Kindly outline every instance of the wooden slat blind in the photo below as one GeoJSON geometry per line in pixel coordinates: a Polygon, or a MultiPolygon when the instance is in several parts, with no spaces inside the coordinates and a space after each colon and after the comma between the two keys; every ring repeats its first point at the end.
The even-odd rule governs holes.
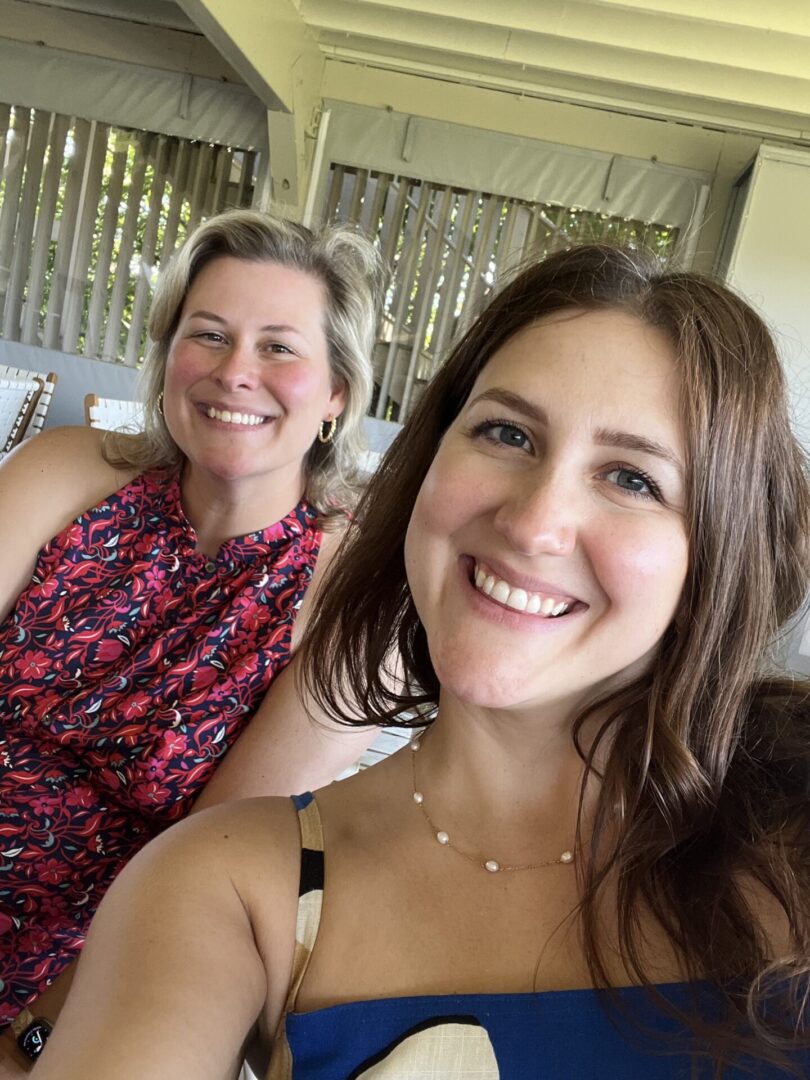
{"type": "Polygon", "coordinates": [[[529,255],[542,255],[577,242],[600,240],[652,248],[666,261],[677,245],[678,230],[663,223],[644,222],[593,213],[572,207],[529,202],[333,163],[325,201],[324,221],[354,223],[376,239],[384,257],[393,272],[378,330],[375,357],[376,394],[373,410],[376,417],[402,421],[407,417],[448,348],[460,323],[470,316],[496,279],[529,255]]]}
{"type": "Polygon", "coordinates": [[[125,129],[45,111],[0,104],[0,337],[135,365],[142,355],[149,304],[158,269],[197,222],[226,207],[252,204],[257,153],[227,146],[192,142],[161,134],[125,129]]]}

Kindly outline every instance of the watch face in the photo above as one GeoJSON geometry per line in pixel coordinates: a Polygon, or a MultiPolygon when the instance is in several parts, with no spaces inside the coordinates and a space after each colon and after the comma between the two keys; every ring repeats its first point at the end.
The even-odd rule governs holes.
{"type": "Polygon", "coordinates": [[[52,1029],[51,1024],[45,1019],[35,1019],[19,1037],[17,1041],[20,1048],[27,1056],[33,1060],[37,1058],[43,1049],[52,1029]]]}

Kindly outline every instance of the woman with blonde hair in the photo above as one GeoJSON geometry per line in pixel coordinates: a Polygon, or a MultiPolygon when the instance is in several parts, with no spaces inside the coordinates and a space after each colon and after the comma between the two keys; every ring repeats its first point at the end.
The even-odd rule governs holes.
{"type": "Polygon", "coordinates": [[[427,1077],[445,1080],[668,1080],[810,1076],[810,794],[810,716],[807,687],[769,671],[769,650],[807,595],[810,507],[803,455],[790,431],[784,381],[772,340],[759,317],[723,285],[598,245],[571,250],[528,268],[492,300],[431,384],[374,478],[329,578],[307,641],[304,670],[311,691],[327,711],[349,723],[382,723],[408,707],[418,732],[411,745],[382,764],[311,795],[222,806],[176,827],[139,855],[112,888],[94,922],[68,1012],[36,1071],[37,1080],[218,1080],[235,1075],[246,1046],[266,1080],[427,1077]],[[384,674],[392,648],[401,656],[406,688],[391,689],[384,674]]]}
{"type": "Polygon", "coordinates": [[[136,436],[69,427],[42,434],[11,455],[0,470],[0,539],[4,554],[0,601],[0,713],[3,723],[0,817],[10,854],[0,869],[0,1024],[13,1024],[0,1045],[11,1056],[35,1054],[47,1036],[67,980],[50,985],[72,963],[103,892],[126,861],[154,835],[188,812],[205,788],[201,806],[254,793],[282,793],[327,781],[353,761],[370,736],[340,737],[310,723],[288,674],[260,709],[265,692],[287,665],[302,635],[322,573],[334,553],[360,485],[356,464],[372,387],[371,353],[382,272],[374,245],[349,228],[319,232],[267,215],[241,209],[216,216],[196,228],[160,277],[151,313],[144,376],[145,430],[136,436]]]}

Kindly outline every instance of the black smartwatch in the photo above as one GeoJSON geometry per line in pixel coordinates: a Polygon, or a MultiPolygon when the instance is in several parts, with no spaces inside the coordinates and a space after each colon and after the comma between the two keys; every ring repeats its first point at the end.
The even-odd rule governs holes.
{"type": "Polygon", "coordinates": [[[52,1024],[44,1017],[34,1017],[26,1007],[11,1023],[11,1029],[16,1039],[17,1046],[30,1060],[35,1061],[41,1053],[52,1030],[52,1024]]]}

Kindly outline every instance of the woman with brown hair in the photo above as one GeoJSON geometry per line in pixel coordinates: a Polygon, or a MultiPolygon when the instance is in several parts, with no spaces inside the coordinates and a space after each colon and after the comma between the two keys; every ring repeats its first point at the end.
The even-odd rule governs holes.
{"type": "Polygon", "coordinates": [[[309,687],[326,710],[350,723],[386,723],[407,708],[419,733],[408,748],[376,768],[294,802],[257,800],[208,812],[171,830],[136,859],[113,887],[94,924],[72,1000],[36,1072],[37,1080],[233,1077],[248,1043],[267,1078],[418,1077],[520,1080],[541,1076],[669,1080],[689,1076],[806,1076],[810,1071],[807,1016],[810,971],[809,718],[806,687],[768,673],[767,652],[808,591],[808,493],[802,454],[790,432],[784,382],[773,344],[760,318],[722,285],[615,250],[593,246],[562,253],[525,270],[495,298],[453,351],[371,483],[313,620],[305,657],[309,687]],[[406,689],[392,692],[383,672],[398,652],[406,689]]]}

